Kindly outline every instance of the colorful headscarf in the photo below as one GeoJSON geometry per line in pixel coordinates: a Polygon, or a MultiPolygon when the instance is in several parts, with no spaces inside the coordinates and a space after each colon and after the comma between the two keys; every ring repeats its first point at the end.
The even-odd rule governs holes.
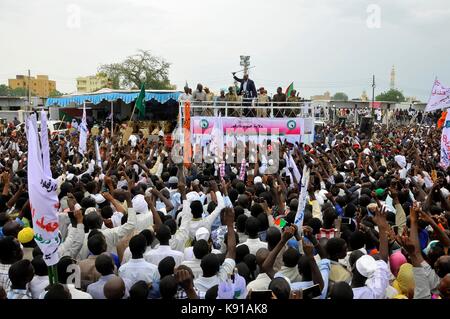
{"type": "Polygon", "coordinates": [[[389,257],[389,263],[392,274],[396,277],[397,277],[400,268],[403,264],[407,263],[407,259],[406,258],[401,252],[402,251],[398,251],[394,253],[389,257]]]}
{"type": "Polygon", "coordinates": [[[404,263],[400,268],[396,279],[393,283],[393,287],[400,293],[398,295],[393,298],[396,299],[403,299],[408,298],[408,292],[415,289],[415,282],[414,277],[413,268],[412,264],[408,263],[404,263]]]}

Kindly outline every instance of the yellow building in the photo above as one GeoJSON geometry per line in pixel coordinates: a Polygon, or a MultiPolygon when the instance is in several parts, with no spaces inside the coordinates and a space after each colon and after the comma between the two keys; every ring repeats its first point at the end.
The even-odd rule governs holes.
{"type": "Polygon", "coordinates": [[[49,79],[47,75],[38,75],[35,77],[30,77],[23,75],[16,75],[16,79],[8,79],[8,84],[11,89],[24,88],[22,89],[28,90],[28,86],[30,88],[31,94],[36,96],[45,98],[49,96],[53,91],[56,91],[56,82],[49,79]],[[29,85],[27,84],[29,80],[29,85]]]}
{"type": "Polygon", "coordinates": [[[331,99],[331,95],[329,91],[327,91],[322,95],[317,95],[311,96],[311,100],[329,100],[331,99]]]}
{"type": "Polygon", "coordinates": [[[106,75],[101,73],[98,74],[93,76],[79,77],[75,80],[77,80],[77,92],[83,93],[87,93],[94,92],[102,88],[108,87],[110,86],[110,82],[106,75]]]}

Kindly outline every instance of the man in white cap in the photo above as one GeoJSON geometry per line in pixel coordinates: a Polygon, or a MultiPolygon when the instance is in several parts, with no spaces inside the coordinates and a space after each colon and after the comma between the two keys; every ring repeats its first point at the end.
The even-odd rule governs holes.
{"type": "Polygon", "coordinates": [[[204,227],[210,230],[213,223],[219,215],[222,209],[225,208],[225,204],[224,199],[215,181],[210,181],[210,186],[211,190],[215,193],[217,200],[217,205],[213,212],[207,216],[208,217],[203,218],[203,206],[201,201],[197,200],[191,201],[189,208],[189,212],[192,216],[189,228],[189,234],[190,238],[194,238],[196,232],[200,227],[204,227]]]}
{"type": "Polygon", "coordinates": [[[390,228],[386,219],[386,214],[378,209],[377,210],[373,219],[379,230],[379,254],[380,260],[375,260],[375,258],[369,255],[362,255],[354,263],[352,267],[353,276],[351,285],[353,289],[354,299],[386,299],[386,290],[389,286],[390,272],[388,264],[389,246],[387,234],[390,228]]]}
{"type": "MultiPolygon", "coordinates": [[[[195,241],[204,240],[208,242],[210,238],[210,233],[208,229],[204,227],[200,227],[196,232],[195,235],[195,241]]],[[[191,247],[186,247],[184,250],[184,260],[187,261],[194,260],[195,258],[193,251],[193,246],[189,246],[191,247]]]]}
{"type": "Polygon", "coordinates": [[[144,195],[140,194],[137,194],[132,200],[132,206],[136,213],[136,231],[139,232],[144,229],[149,229],[152,224],[153,226],[153,217],[151,213],[149,211],[147,202],[145,199],[144,195]]]}

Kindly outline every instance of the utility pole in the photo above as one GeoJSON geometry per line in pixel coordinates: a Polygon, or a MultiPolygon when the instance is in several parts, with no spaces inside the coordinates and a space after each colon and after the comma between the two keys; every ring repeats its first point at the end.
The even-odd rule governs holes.
{"type": "Polygon", "coordinates": [[[375,82],[375,75],[373,75],[372,90],[372,97],[371,112],[371,116],[374,117],[374,101],[375,97],[374,94],[376,85],[375,82]]]}
{"type": "Polygon", "coordinates": [[[32,108],[31,105],[31,99],[30,82],[30,69],[28,69],[28,82],[27,80],[28,84],[27,86],[28,88],[28,107],[27,111],[30,112],[32,108]]]}

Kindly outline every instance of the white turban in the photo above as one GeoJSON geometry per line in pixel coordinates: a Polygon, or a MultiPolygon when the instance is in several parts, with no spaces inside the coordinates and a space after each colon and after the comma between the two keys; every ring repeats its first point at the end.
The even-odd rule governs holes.
{"type": "Polygon", "coordinates": [[[132,200],[132,206],[136,213],[139,214],[143,214],[148,213],[148,205],[144,197],[144,195],[138,194],[132,200]]]}

